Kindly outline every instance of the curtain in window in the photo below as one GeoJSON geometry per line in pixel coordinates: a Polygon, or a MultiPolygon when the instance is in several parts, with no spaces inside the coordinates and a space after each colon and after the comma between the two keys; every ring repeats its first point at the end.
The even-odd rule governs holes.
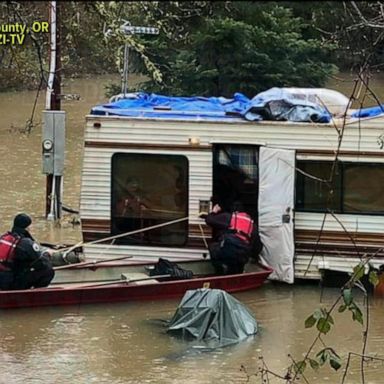
{"type": "Polygon", "coordinates": [[[258,148],[254,146],[250,147],[240,146],[228,146],[223,147],[219,152],[219,164],[226,165],[235,168],[239,169],[249,178],[253,180],[258,180],[258,148]]]}

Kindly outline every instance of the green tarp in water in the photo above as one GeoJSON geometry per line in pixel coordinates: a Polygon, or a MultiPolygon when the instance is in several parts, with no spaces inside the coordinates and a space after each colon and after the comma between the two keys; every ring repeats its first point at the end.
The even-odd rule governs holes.
{"type": "Polygon", "coordinates": [[[179,335],[185,339],[198,341],[202,347],[215,348],[237,343],[257,333],[258,329],[257,321],[245,305],[223,290],[215,289],[199,289],[187,291],[180,303],[167,329],[168,333],[179,335]]]}

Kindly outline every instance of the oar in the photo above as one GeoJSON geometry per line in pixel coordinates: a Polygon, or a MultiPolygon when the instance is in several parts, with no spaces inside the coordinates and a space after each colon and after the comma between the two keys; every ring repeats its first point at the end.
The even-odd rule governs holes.
{"type": "Polygon", "coordinates": [[[93,284],[80,287],[82,288],[86,288],[104,286],[116,284],[121,283],[125,283],[127,284],[132,283],[149,280],[153,280],[155,279],[171,277],[171,275],[170,274],[149,276],[145,278],[142,278],[131,280],[130,279],[126,274],[122,274],[120,279],[118,280],[112,281],[105,283],[97,284],[93,284]]]}
{"type": "Polygon", "coordinates": [[[93,266],[102,263],[115,261],[122,260],[130,258],[132,258],[132,256],[128,255],[130,256],[124,256],[116,258],[99,260],[92,261],[86,262],[74,263],[62,266],[56,267],[54,267],[54,270],[59,270],[71,268],[79,266],[80,267],[89,266],[93,266]]]}

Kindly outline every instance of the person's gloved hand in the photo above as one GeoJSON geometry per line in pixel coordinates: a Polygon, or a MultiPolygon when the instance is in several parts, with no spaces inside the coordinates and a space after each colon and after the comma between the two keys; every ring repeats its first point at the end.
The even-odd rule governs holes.
{"type": "Polygon", "coordinates": [[[54,253],[57,252],[57,251],[51,248],[45,248],[42,253],[46,256],[50,258],[51,258],[54,253]]]}

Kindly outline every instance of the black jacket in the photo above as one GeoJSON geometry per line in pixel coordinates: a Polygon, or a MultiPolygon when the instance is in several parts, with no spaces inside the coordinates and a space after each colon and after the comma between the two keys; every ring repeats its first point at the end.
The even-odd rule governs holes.
{"type": "MultiPolygon", "coordinates": [[[[225,212],[214,213],[212,212],[207,215],[205,219],[207,225],[214,229],[213,238],[214,241],[221,241],[222,236],[227,233],[229,228],[232,215],[231,213],[225,212]]],[[[255,224],[253,231],[251,235],[251,243],[250,241],[251,249],[251,253],[252,257],[257,257],[261,251],[263,247],[258,231],[257,227],[255,224]]]]}
{"type": "Polygon", "coordinates": [[[16,275],[32,268],[37,270],[43,268],[50,267],[50,262],[49,258],[43,252],[40,246],[26,229],[16,227],[12,227],[12,234],[20,236],[20,239],[16,247],[14,260],[13,271],[16,275]]]}

